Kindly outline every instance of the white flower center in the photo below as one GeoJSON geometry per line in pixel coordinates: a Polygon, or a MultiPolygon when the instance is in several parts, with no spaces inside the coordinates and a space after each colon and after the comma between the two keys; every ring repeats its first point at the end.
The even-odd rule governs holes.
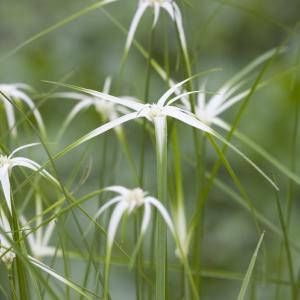
{"type": "Polygon", "coordinates": [[[142,189],[140,188],[134,188],[136,189],[129,190],[125,197],[125,200],[128,204],[131,209],[133,209],[140,206],[144,204],[144,193],[142,189]]]}
{"type": "Polygon", "coordinates": [[[11,160],[5,155],[0,155],[0,168],[4,167],[5,166],[10,166],[11,164],[11,160]]]}
{"type": "Polygon", "coordinates": [[[156,104],[151,104],[151,106],[150,104],[148,108],[147,117],[152,121],[154,121],[155,118],[162,117],[164,116],[163,109],[164,108],[156,104]]]}

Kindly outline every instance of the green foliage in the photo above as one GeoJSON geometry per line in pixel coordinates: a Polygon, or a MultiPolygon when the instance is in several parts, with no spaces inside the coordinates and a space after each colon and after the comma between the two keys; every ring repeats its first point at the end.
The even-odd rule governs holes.
{"type": "Polygon", "coordinates": [[[158,299],[298,299],[299,214],[299,116],[300,74],[299,1],[279,2],[245,1],[167,0],[37,1],[0,0],[0,248],[0,299],[158,299]]]}

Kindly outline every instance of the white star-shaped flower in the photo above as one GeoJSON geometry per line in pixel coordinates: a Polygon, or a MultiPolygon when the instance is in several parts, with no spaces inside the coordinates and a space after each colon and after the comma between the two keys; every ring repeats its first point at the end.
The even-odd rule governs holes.
{"type": "Polygon", "coordinates": [[[10,175],[13,168],[18,166],[28,168],[34,171],[37,171],[46,178],[53,182],[57,185],[59,185],[56,179],[52,175],[42,168],[39,164],[34,161],[24,157],[14,157],[15,154],[23,149],[39,145],[38,143],[29,144],[16,148],[9,156],[0,154],[0,181],[4,195],[6,203],[11,213],[12,208],[11,205],[11,192],[10,175]]]}
{"type": "MultiPolygon", "coordinates": [[[[276,53],[277,49],[273,49],[258,57],[221,86],[209,99],[207,99],[206,80],[200,86],[200,92],[197,97],[197,100],[195,108],[195,113],[198,118],[202,121],[209,125],[215,125],[220,127],[226,130],[230,130],[230,125],[223,121],[219,116],[235,104],[246,98],[249,94],[251,90],[247,89],[242,91],[239,91],[241,87],[245,84],[247,80],[246,76],[250,73],[260,65],[272,57],[276,53]]],[[[184,105],[187,110],[191,110],[190,103],[186,97],[181,99],[184,105]]],[[[261,87],[265,84],[261,84],[257,87],[261,87]]],[[[279,51],[279,53],[285,50],[283,49],[279,51]]],[[[177,93],[181,93],[178,90],[177,93]]]]}
{"type": "MultiPolygon", "coordinates": [[[[123,114],[130,112],[124,107],[111,102],[107,101],[101,97],[91,96],[87,95],[83,93],[71,92],[60,92],[52,95],[52,97],[58,98],[71,99],[79,102],[73,107],[73,108],[68,115],[65,120],[62,126],[62,133],[71,122],[81,111],[86,109],[90,107],[94,107],[96,111],[100,114],[104,121],[111,121],[119,117],[120,113],[123,114]]],[[[111,79],[112,78],[108,77],[105,80],[102,92],[106,94],[110,93],[111,79]]],[[[129,99],[129,97],[121,97],[119,98],[129,99]]]]}
{"type": "Polygon", "coordinates": [[[15,116],[14,107],[1,93],[2,93],[8,98],[12,101],[16,101],[19,100],[25,103],[31,110],[35,118],[41,132],[45,134],[45,127],[40,113],[32,100],[24,91],[30,91],[33,89],[26,84],[22,83],[16,83],[14,84],[0,84],[0,102],[4,103],[4,106],[7,118],[8,126],[11,131],[13,136],[17,136],[17,129],[15,125],[16,121],[15,116]]]}
{"type": "Polygon", "coordinates": [[[206,82],[204,82],[199,89],[204,92],[199,93],[197,98],[197,102],[195,108],[195,113],[198,118],[204,122],[209,125],[216,125],[220,127],[224,128],[224,124],[225,124],[223,120],[218,117],[225,111],[238,102],[242,100],[249,94],[250,90],[246,90],[236,94],[235,93],[239,88],[241,84],[237,84],[234,86],[226,85],[222,86],[207,102],[206,95],[206,82]]]}
{"type": "Polygon", "coordinates": [[[136,31],[139,23],[141,19],[147,8],[153,8],[154,12],[154,18],[152,27],[155,27],[157,23],[161,9],[165,10],[169,15],[173,22],[174,21],[177,27],[179,34],[180,42],[183,49],[187,49],[186,40],[182,20],[182,16],[179,8],[175,1],[171,0],[139,0],[138,7],[134,16],[131,23],[126,42],[125,47],[125,53],[127,54],[131,46],[136,31]]]}
{"type": "Polygon", "coordinates": [[[107,249],[108,253],[110,253],[115,237],[117,229],[122,217],[125,213],[130,214],[134,211],[140,207],[144,207],[144,213],[142,222],[141,227],[141,236],[143,236],[148,228],[151,216],[151,206],[155,207],[161,215],[173,235],[174,233],[174,226],[168,212],[158,199],[148,195],[148,193],[144,191],[140,188],[129,189],[122,186],[109,186],[105,190],[117,193],[118,195],[112,198],[99,209],[95,216],[95,220],[97,218],[105,211],[110,207],[115,204],[116,205],[111,215],[110,221],[108,226],[107,235],[107,249]]]}

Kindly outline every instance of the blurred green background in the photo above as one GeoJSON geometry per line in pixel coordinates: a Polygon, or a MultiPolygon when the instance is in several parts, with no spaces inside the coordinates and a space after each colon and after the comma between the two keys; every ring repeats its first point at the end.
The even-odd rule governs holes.
{"type": "MultiPolygon", "coordinates": [[[[292,134],[297,106],[300,100],[300,75],[297,58],[300,45],[300,0],[233,1],[189,0],[177,2],[182,10],[186,35],[194,72],[215,68],[221,69],[209,75],[209,86],[213,90],[253,59],[266,51],[283,43],[288,44],[288,50],[277,58],[267,72],[266,78],[275,77],[268,85],[254,94],[238,128],[288,167],[291,163],[292,134]]],[[[66,77],[68,82],[100,91],[106,76],[113,76],[112,94],[117,93],[143,98],[147,62],[134,47],[130,52],[121,86],[117,87],[120,64],[126,37],[99,8],[12,53],[14,48],[37,33],[92,3],[78,0],[53,1],[29,0],[0,0],[0,83],[26,82],[37,90],[35,100],[40,102],[43,94],[48,92],[54,87],[41,80],[59,81],[66,77]]],[[[203,299],[235,299],[240,283],[235,274],[244,274],[257,242],[256,229],[250,214],[219,189],[214,188],[207,203],[205,217],[203,259],[204,269],[208,271],[203,280],[203,299]]],[[[99,184],[98,172],[104,185],[115,183],[134,185],[134,181],[127,175],[130,170],[121,152],[113,172],[108,172],[118,149],[116,137],[112,133],[85,146],[92,155],[92,171],[86,183],[80,190],[81,194],[97,188],[99,184]],[[104,166],[101,159],[105,143],[109,156],[104,166]]],[[[49,98],[40,108],[46,124],[54,152],[99,124],[98,116],[92,109],[76,118],[68,130],[62,143],[57,146],[55,137],[64,118],[70,109],[72,101],[49,98]]],[[[273,190],[244,162],[230,152],[229,159],[256,207],[263,214],[279,226],[273,190]]],[[[171,63],[171,76],[178,80],[184,78],[183,66],[179,63],[179,49],[173,26],[164,12],[155,32],[153,56],[160,64],[164,65],[166,35],[168,42],[168,56],[171,63]]],[[[266,229],[267,262],[258,261],[257,274],[262,274],[264,265],[270,278],[278,278],[280,239],[266,229]]],[[[133,276],[125,267],[115,269],[112,290],[113,299],[134,299],[133,276]]],[[[261,157],[236,141],[233,142],[279,182],[281,199],[284,206],[289,187],[289,181],[261,157]]],[[[128,29],[138,1],[122,0],[104,8],[128,29]]],[[[299,188],[295,186],[294,201],[289,237],[299,243],[300,213],[299,188]]],[[[154,156],[150,141],[147,148],[146,171],[146,188],[155,194],[154,156]]],[[[147,49],[149,41],[149,31],[153,15],[148,11],[140,24],[136,36],[139,42],[147,49]]],[[[257,299],[275,299],[276,284],[261,280],[256,286],[257,299]]],[[[149,102],[153,102],[167,88],[162,80],[152,70],[149,102]]],[[[183,170],[185,180],[186,204],[195,192],[193,181],[194,169],[186,163],[183,170]]],[[[82,149],[59,160],[58,167],[62,177],[67,177],[74,161],[82,153],[82,149]]],[[[180,126],[182,147],[187,157],[193,153],[191,133],[184,126],[180,126]]],[[[141,132],[131,134],[135,126],[127,124],[126,131],[132,150],[138,154],[141,141],[141,132]]],[[[21,143],[29,143],[37,138],[24,130],[20,137],[21,143]]],[[[218,177],[234,187],[225,169],[221,169],[218,177]]],[[[292,251],[295,271],[299,271],[299,252],[292,251]]],[[[223,116],[230,123],[239,107],[235,107],[223,116]]],[[[216,157],[209,147],[207,167],[211,167],[216,157]]],[[[288,299],[289,289],[283,285],[279,299],[288,299]]],[[[282,279],[287,278],[285,258],[283,260],[282,279]]],[[[172,282],[170,274],[170,292],[176,288],[176,280],[172,282]]],[[[296,159],[295,172],[300,173],[300,160],[296,159]]],[[[94,202],[86,207],[92,211],[97,206],[94,202]]],[[[187,213],[191,214],[192,206],[187,204],[187,213]]],[[[75,263],[73,268],[80,267],[80,263],[75,263]]],[[[172,299],[179,299],[175,292],[172,299]]],[[[298,137],[297,155],[300,148],[298,137]]]]}

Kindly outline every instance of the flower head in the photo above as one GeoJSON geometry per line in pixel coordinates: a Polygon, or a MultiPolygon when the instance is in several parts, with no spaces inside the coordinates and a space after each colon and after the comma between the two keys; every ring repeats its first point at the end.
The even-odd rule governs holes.
{"type": "Polygon", "coordinates": [[[38,143],[29,144],[16,148],[9,156],[0,154],[0,181],[4,195],[6,203],[11,213],[11,193],[10,174],[13,168],[17,166],[28,168],[35,171],[39,171],[40,174],[48,179],[58,185],[57,180],[49,173],[45,170],[36,162],[24,157],[14,157],[15,154],[23,149],[39,145],[38,143]]]}
{"type": "Polygon", "coordinates": [[[135,14],[132,20],[128,34],[125,46],[125,53],[128,53],[129,50],[133,41],[136,30],[141,19],[147,8],[153,8],[154,12],[153,27],[155,27],[159,18],[160,10],[162,9],[166,11],[169,15],[172,21],[174,21],[178,29],[181,46],[185,49],[187,49],[185,36],[182,22],[182,18],[180,10],[178,6],[174,0],[139,0],[138,6],[135,14]]]}
{"type": "Polygon", "coordinates": [[[131,190],[129,190],[125,193],[124,194],[124,201],[127,202],[128,206],[128,212],[130,213],[135,209],[143,205],[144,203],[144,198],[146,195],[146,193],[140,188],[135,188],[131,190]]]}
{"type": "MultiPolygon", "coordinates": [[[[225,123],[219,116],[235,104],[241,101],[246,98],[249,94],[251,90],[247,89],[242,91],[239,90],[247,81],[245,77],[261,64],[272,57],[276,53],[277,49],[273,49],[258,57],[227,81],[207,100],[206,80],[200,86],[200,92],[197,97],[197,101],[195,109],[195,113],[198,118],[202,121],[209,125],[215,125],[227,130],[231,127],[225,123]]],[[[185,96],[181,99],[186,110],[191,110],[189,102],[185,96]]],[[[260,84],[259,87],[263,86],[263,84],[260,84]]],[[[177,93],[181,93],[178,90],[177,93]]],[[[283,48],[280,52],[284,50],[283,48]]]]}
{"type": "Polygon", "coordinates": [[[41,115],[38,110],[35,106],[31,98],[27,95],[25,91],[29,91],[33,89],[26,84],[22,83],[17,83],[13,84],[0,84],[0,96],[0,101],[3,102],[7,118],[9,128],[15,137],[17,133],[17,129],[15,125],[16,121],[15,118],[14,107],[5,97],[9,98],[11,101],[15,101],[19,100],[23,102],[30,108],[42,133],[46,132],[45,131],[45,127],[41,115]]]}
{"type": "MultiPolygon", "coordinates": [[[[166,120],[168,116],[179,120],[189,125],[208,133],[213,133],[210,127],[198,120],[188,111],[172,105],[176,101],[180,99],[182,95],[179,95],[172,98],[171,97],[179,87],[186,83],[190,79],[187,79],[178,83],[169,89],[160,97],[156,103],[149,104],[149,103],[144,104],[134,98],[124,98],[112,96],[104,93],[88,89],[76,87],[71,85],[63,84],[63,86],[71,87],[96,97],[100,97],[105,100],[122,106],[134,112],[130,112],[125,115],[111,121],[93,130],[68,147],[71,149],[105,132],[113,128],[116,128],[124,123],[134,119],[145,118],[154,123],[157,142],[157,146],[160,152],[161,153],[164,142],[166,125],[166,120]]],[[[185,95],[196,92],[189,92],[182,94],[185,95]]]]}
{"type": "MultiPolygon", "coordinates": [[[[218,116],[236,103],[242,100],[249,94],[250,90],[246,90],[236,94],[235,93],[239,88],[241,84],[238,84],[234,86],[224,85],[207,101],[206,80],[200,86],[199,90],[202,91],[198,94],[195,109],[195,114],[197,118],[209,126],[214,125],[224,128],[224,122],[218,116]]],[[[185,99],[183,99],[183,103],[186,109],[191,109],[189,102],[185,99]]]]}
{"type": "MultiPolygon", "coordinates": [[[[128,110],[122,106],[119,105],[112,102],[107,101],[101,97],[94,96],[90,96],[83,93],[69,92],[61,92],[51,95],[54,97],[56,97],[78,101],[79,102],[75,105],[66,118],[62,127],[64,130],[71,122],[81,111],[86,109],[90,107],[94,107],[96,111],[100,114],[104,121],[111,121],[119,117],[120,114],[128,113],[128,110]]],[[[106,94],[110,93],[111,79],[112,78],[108,77],[105,80],[102,92],[106,94]]],[[[128,98],[127,96],[123,98],[128,98]]]]}
{"type": "Polygon", "coordinates": [[[174,234],[174,227],[173,223],[169,214],[159,200],[151,196],[140,188],[129,189],[122,186],[110,186],[104,190],[109,191],[119,194],[112,198],[99,209],[95,216],[97,218],[106,210],[113,205],[116,205],[111,215],[107,235],[107,248],[109,252],[112,247],[115,237],[117,229],[123,215],[126,213],[130,214],[134,211],[140,207],[144,207],[144,213],[142,222],[141,227],[141,236],[143,236],[148,227],[150,221],[151,215],[151,206],[155,207],[161,215],[166,223],[172,234],[174,234]]]}

